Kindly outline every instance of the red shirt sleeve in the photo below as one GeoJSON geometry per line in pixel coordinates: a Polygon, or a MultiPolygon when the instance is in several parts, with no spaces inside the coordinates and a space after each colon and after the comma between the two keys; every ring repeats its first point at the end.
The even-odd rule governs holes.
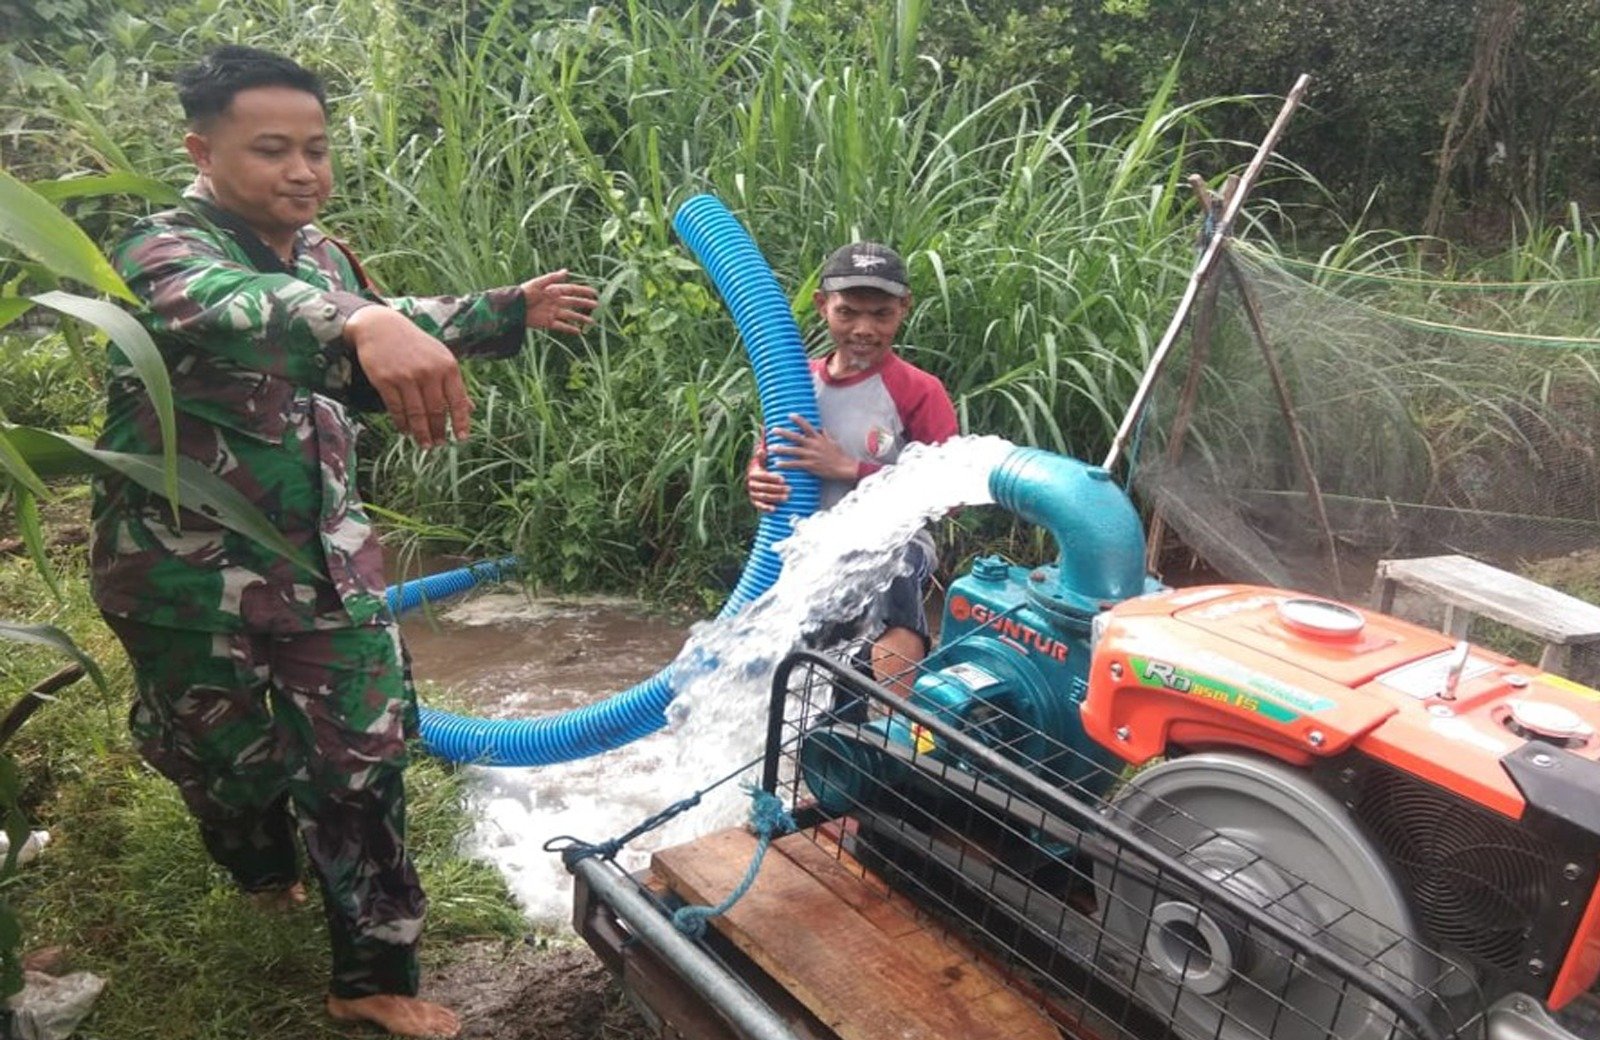
{"type": "Polygon", "coordinates": [[[939,379],[896,356],[882,373],[884,384],[900,416],[908,442],[939,444],[959,434],[959,426],[951,398],[939,379]]]}

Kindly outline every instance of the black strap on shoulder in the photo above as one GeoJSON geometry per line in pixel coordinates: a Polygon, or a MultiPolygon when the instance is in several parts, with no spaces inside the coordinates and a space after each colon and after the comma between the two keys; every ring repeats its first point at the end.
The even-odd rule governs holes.
{"type": "Polygon", "coordinates": [[[228,236],[245,255],[253,268],[262,273],[293,274],[293,272],[271,248],[240,218],[224,210],[207,200],[188,196],[184,201],[186,208],[228,236]]]}

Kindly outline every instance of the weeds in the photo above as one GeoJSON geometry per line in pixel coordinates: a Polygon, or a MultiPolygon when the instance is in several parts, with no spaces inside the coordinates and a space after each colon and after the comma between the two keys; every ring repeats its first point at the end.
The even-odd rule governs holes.
{"type": "MultiPolygon", "coordinates": [[[[857,236],[890,240],[908,257],[922,301],[906,330],[907,356],[944,377],[968,427],[1087,456],[1103,445],[1189,266],[1184,198],[1178,192],[1187,146],[1203,137],[1203,105],[1173,106],[1174,70],[1140,112],[1107,111],[1077,101],[1046,110],[1025,83],[988,97],[916,57],[924,3],[874,8],[870,30],[819,47],[819,33],[791,31],[783,6],[685,5],[672,12],[639,3],[593,8],[585,18],[522,24],[511,0],[485,5],[471,24],[398,18],[394,4],[296,6],[286,0],[251,0],[191,29],[194,48],[223,37],[276,46],[326,70],[333,82],[341,188],[324,222],[360,245],[377,280],[391,292],[434,292],[507,283],[562,266],[596,280],[607,303],[601,326],[578,343],[538,336],[521,358],[478,371],[479,428],[473,441],[432,458],[385,439],[368,476],[372,499],[416,520],[400,534],[462,532],[461,550],[515,548],[536,580],[559,587],[649,588],[693,600],[742,554],[727,532],[754,529],[739,484],[759,416],[752,383],[727,314],[669,231],[672,210],[694,192],[716,191],[752,229],[801,316],[808,316],[817,267],[830,249],[857,236]]],[[[41,143],[62,126],[75,128],[59,159],[171,177],[179,120],[159,76],[181,58],[158,34],[128,32],[111,46],[132,52],[124,62],[96,61],[82,81],[42,67],[29,72],[28,87],[58,114],[54,125],[24,120],[41,143]],[[133,118],[139,134],[108,132],[133,118]]]]}

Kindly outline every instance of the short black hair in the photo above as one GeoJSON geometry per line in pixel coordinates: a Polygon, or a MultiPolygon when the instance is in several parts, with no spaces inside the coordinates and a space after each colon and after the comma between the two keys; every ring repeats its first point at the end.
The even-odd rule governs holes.
{"type": "Polygon", "coordinates": [[[263,49],[237,45],[225,45],[212,50],[195,65],[183,69],[176,77],[180,102],[191,126],[201,127],[227,111],[237,93],[256,87],[282,85],[314,95],[326,114],[327,102],[324,85],[317,75],[291,59],[263,49]]]}

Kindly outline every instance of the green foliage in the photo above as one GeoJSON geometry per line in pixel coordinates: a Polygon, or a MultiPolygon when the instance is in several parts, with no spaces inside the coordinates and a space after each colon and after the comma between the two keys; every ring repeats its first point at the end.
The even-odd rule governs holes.
{"type": "Polygon", "coordinates": [[[88,236],[42,196],[4,171],[0,169],[0,237],[57,277],[76,280],[86,286],[133,303],[138,302],[88,236]]]}
{"type": "Polygon", "coordinates": [[[380,282],[410,290],[502,283],[551,266],[571,266],[598,276],[607,305],[601,327],[578,343],[537,341],[521,360],[481,373],[478,435],[449,456],[419,457],[399,443],[379,455],[372,485],[397,510],[493,544],[508,539],[551,585],[636,585],[645,572],[654,588],[702,587],[738,558],[727,532],[754,526],[739,485],[757,418],[751,384],[728,319],[669,232],[671,210],[694,191],[715,190],[748,224],[805,318],[819,260],[838,242],[865,235],[895,242],[909,257],[924,300],[906,331],[910,356],[946,378],[969,425],[1066,450],[1090,451],[1104,442],[1189,263],[1178,167],[1202,106],[1170,107],[1170,76],[1144,111],[1117,112],[1076,105],[1045,109],[1026,88],[990,96],[927,78],[903,56],[914,31],[899,19],[873,23],[874,48],[811,51],[793,40],[780,14],[761,9],[743,18],[692,7],[676,16],[638,6],[547,26],[523,39],[497,23],[480,37],[456,36],[438,48],[425,99],[399,83],[348,127],[349,205],[329,217],[369,251],[380,282]]]}
{"type": "MultiPolygon", "coordinates": [[[[584,5],[547,0],[477,0],[447,11],[406,0],[302,6],[289,0],[246,0],[223,8],[198,2],[122,23],[77,67],[39,50],[22,63],[14,122],[46,168],[179,180],[177,111],[163,76],[206,46],[229,39],[279,48],[326,72],[332,91],[341,187],[324,223],[361,248],[379,282],[392,292],[441,292],[506,283],[563,266],[599,283],[605,302],[600,325],[581,340],[536,336],[521,358],[472,370],[479,408],[474,439],[447,452],[420,454],[379,429],[363,481],[408,549],[519,550],[537,579],[554,587],[647,587],[674,598],[711,599],[755,521],[742,496],[742,468],[758,419],[753,386],[726,311],[668,229],[673,208],[694,192],[714,190],[753,231],[816,347],[821,343],[808,305],[819,259],[838,242],[867,235],[892,241],[908,256],[920,300],[905,335],[908,356],[946,379],[967,428],[1090,457],[1101,452],[1192,262],[1183,175],[1196,168],[1219,176],[1263,130],[1267,104],[1246,94],[1281,91],[1303,67],[1317,74],[1310,105],[1292,123],[1286,154],[1331,170],[1325,184],[1284,163],[1253,199],[1251,237],[1334,238],[1335,265],[1382,267],[1407,248],[1389,235],[1345,228],[1309,200],[1362,202],[1376,184],[1414,184],[1470,50],[1472,14],[1445,0],[1314,5],[1252,0],[1243,8],[1162,0],[1074,0],[1068,3],[714,3],[584,5]]],[[[1587,223],[1575,210],[1561,226],[1540,224],[1522,238],[1505,278],[1525,278],[1548,256],[1560,271],[1583,267],[1596,256],[1587,223]]],[[[128,218],[115,199],[88,195],[61,203],[107,234],[128,218]]],[[[1459,260],[1436,249],[1415,258],[1448,276],[1459,260]]]]}
{"type": "MultiPolygon", "coordinates": [[[[1282,94],[1302,71],[1314,77],[1306,104],[1285,142],[1284,154],[1319,176],[1344,218],[1371,212],[1402,225],[1420,225],[1437,172],[1446,126],[1459,93],[1483,70],[1475,46],[1490,13],[1512,1],[1520,11],[1482,127],[1450,182],[1462,208],[1477,211],[1499,237],[1519,212],[1541,215],[1575,198],[1593,198],[1600,179],[1592,163],[1592,128],[1585,102],[1600,93],[1600,76],[1591,57],[1600,43],[1600,28],[1589,0],[1320,0],[1237,0],[1226,4],[1190,0],[968,0],[935,6],[924,26],[922,44],[946,73],[992,93],[1031,78],[1048,104],[1075,95],[1112,107],[1138,105],[1181,53],[1185,58],[1178,96],[1189,101],[1214,96],[1282,94]]],[[[1258,115],[1242,110],[1217,113],[1212,127],[1221,138],[1248,140],[1258,136],[1258,115]]],[[[848,24],[864,5],[831,1],[806,5],[808,26],[848,24]]],[[[867,0],[867,11],[888,10],[887,0],[867,0]]]]}
{"type": "Polygon", "coordinates": [[[61,332],[33,334],[11,332],[0,334],[0,419],[20,425],[59,429],[83,435],[92,435],[94,418],[100,403],[100,393],[93,371],[86,368],[61,332]]]}

